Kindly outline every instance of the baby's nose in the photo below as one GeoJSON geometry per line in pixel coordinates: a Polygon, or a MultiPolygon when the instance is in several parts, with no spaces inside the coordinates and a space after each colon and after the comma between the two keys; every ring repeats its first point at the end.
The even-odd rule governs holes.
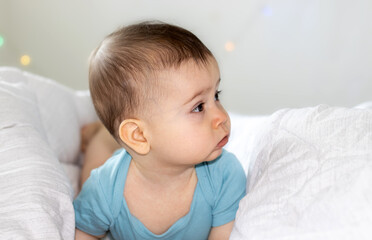
{"type": "Polygon", "coordinates": [[[217,128],[226,123],[228,119],[228,115],[226,111],[221,107],[216,108],[216,109],[212,123],[213,128],[217,129],[217,128]]]}

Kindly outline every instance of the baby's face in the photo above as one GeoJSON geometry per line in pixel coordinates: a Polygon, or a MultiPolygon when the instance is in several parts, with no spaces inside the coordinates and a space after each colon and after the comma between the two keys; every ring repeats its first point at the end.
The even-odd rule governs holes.
{"type": "Polygon", "coordinates": [[[151,150],[157,159],[161,159],[170,164],[186,165],[190,164],[194,165],[206,161],[210,161],[218,157],[222,152],[222,147],[227,143],[230,131],[230,120],[228,115],[218,98],[220,78],[219,68],[217,63],[212,57],[207,65],[198,65],[193,61],[188,61],[181,64],[180,68],[168,70],[163,72],[158,75],[163,94],[154,106],[152,117],[147,122],[149,131],[147,137],[151,144],[151,150]]]}

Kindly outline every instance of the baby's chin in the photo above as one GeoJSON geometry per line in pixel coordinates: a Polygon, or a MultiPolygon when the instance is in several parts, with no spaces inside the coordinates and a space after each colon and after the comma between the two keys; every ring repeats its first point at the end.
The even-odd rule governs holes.
{"type": "Polygon", "coordinates": [[[223,148],[218,148],[220,149],[215,149],[208,157],[206,161],[212,161],[219,157],[222,153],[223,152],[223,148]]]}

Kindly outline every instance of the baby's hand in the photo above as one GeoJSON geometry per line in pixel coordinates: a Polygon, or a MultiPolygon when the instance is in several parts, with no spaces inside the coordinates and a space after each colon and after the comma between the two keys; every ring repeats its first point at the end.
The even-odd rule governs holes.
{"type": "Polygon", "coordinates": [[[81,130],[81,142],[80,147],[81,145],[81,151],[85,153],[86,150],[92,138],[97,134],[99,129],[103,126],[101,122],[97,121],[97,122],[90,123],[86,125],[83,126],[81,130]]]}

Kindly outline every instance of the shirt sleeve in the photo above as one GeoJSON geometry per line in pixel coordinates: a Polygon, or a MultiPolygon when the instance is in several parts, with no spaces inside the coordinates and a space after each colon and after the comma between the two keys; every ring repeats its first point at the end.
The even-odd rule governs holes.
{"type": "Polygon", "coordinates": [[[246,192],[246,177],[243,169],[238,159],[232,153],[225,152],[218,161],[220,161],[213,172],[215,175],[214,179],[215,193],[216,193],[214,207],[212,211],[213,220],[211,225],[214,227],[220,226],[230,222],[234,220],[238,209],[240,200],[245,196],[246,192]]]}
{"type": "Polygon", "coordinates": [[[73,203],[75,212],[75,216],[76,228],[89,234],[96,236],[102,235],[106,233],[109,229],[112,218],[111,209],[110,211],[109,205],[101,186],[96,170],[93,170],[91,175],[85,183],[80,193],[73,203]]]}

